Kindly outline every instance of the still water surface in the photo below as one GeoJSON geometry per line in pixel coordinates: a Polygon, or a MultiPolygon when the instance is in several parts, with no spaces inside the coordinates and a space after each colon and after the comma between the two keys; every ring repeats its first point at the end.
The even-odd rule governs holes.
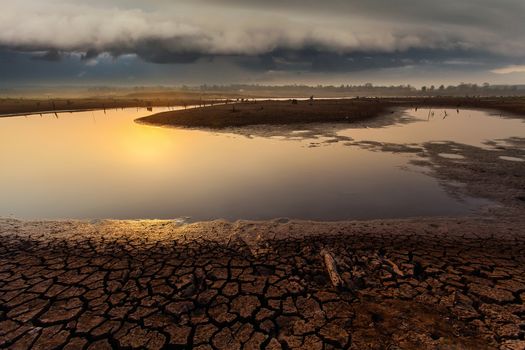
{"type": "MultiPolygon", "coordinates": [[[[333,220],[467,214],[488,202],[480,199],[451,197],[435,179],[425,173],[425,169],[408,164],[418,155],[371,151],[357,146],[345,146],[343,142],[322,144],[323,138],[312,140],[310,136],[291,138],[256,136],[250,137],[234,134],[172,128],[161,128],[138,124],[133,120],[146,114],[146,110],[127,109],[121,110],[60,114],[58,119],[51,115],[23,117],[0,118],[0,216],[29,219],[92,218],[171,218],[188,217],[192,220],[224,219],[268,219],[282,217],[322,220],[333,220]],[[319,143],[323,146],[311,147],[312,143],[319,143]]],[[[449,117],[442,119],[443,109],[428,120],[428,110],[406,111],[415,122],[399,124],[381,128],[357,128],[341,130],[337,133],[354,139],[398,143],[418,143],[433,140],[448,140],[480,146],[487,140],[525,135],[525,123],[517,119],[500,118],[481,111],[448,111],[449,117]]]]}

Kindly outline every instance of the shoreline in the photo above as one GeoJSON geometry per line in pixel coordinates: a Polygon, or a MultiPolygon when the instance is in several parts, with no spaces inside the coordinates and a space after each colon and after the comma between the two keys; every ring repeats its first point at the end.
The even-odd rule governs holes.
{"type": "Polygon", "coordinates": [[[213,98],[206,100],[195,98],[159,98],[155,99],[145,98],[60,98],[46,100],[40,99],[28,99],[0,98],[0,118],[45,114],[64,113],[82,112],[86,111],[127,108],[140,108],[171,107],[198,106],[204,103],[219,103],[219,99],[213,98]]]}
{"type": "Polygon", "coordinates": [[[509,113],[518,118],[525,114],[525,97],[429,97],[325,98],[315,99],[312,103],[307,99],[297,99],[297,105],[290,106],[292,100],[272,99],[243,102],[233,100],[223,105],[223,100],[231,97],[210,96],[194,97],[158,97],[154,98],[142,97],[138,98],[124,97],[105,98],[101,97],[87,98],[62,98],[46,99],[24,98],[0,98],[0,118],[16,116],[123,108],[179,107],[184,106],[200,106],[194,110],[171,111],[142,118],[142,122],[151,124],[218,128],[266,124],[281,125],[300,123],[336,122],[351,123],[381,116],[393,109],[420,108],[446,108],[485,109],[509,113]],[[275,110],[266,111],[261,115],[248,115],[252,112],[256,112],[261,108],[270,105],[278,106],[275,110]],[[222,120],[211,120],[212,114],[217,118],[217,111],[222,120]],[[198,120],[190,122],[186,119],[190,116],[198,120]],[[233,105],[238,109],[234,112],[229,114],[233,105]],[[237,119],[248,117],[245,122],[237,119]],[[301,116],[307,119],[301,120],[301,116]]]}

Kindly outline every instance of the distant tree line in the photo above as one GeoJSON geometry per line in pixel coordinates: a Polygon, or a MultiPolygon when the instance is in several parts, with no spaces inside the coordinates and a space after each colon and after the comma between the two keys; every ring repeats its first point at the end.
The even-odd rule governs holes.
{"type": "Polygon", "coordinates": [[[243,95],[300,97],[308,97],[312,95],[320,97],[325,96],[391,96],[507,96],[518,96],[525,95],[525,85],[492,85],[485,83],[481,85],[465,83],[457,85],[426,85],[419,88],[409,85],[376,86],[371,83],[360,85],[355,85],[343,84],[338,86],[330,85],[318,85],[314,86],[302,85],[281,85],[277,86],[265,85],[231,84],[233,85],[202,85],[198,87],[193,87],[183,86],[181,90],[188,91],[199,91],[205,93],[235,93],[243,95]]]}

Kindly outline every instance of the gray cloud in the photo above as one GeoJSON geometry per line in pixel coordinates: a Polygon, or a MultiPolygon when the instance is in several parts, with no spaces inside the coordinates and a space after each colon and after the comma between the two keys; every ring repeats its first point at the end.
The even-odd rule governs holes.
{"type": "Polygon", "coordinates": [[[32,57],[33,60],[39,60],[43,61],[56,62],[60,61],[62,57],[59,51],[55,49],[52,49],[48,51],[43,53],[35,53],[32,57]]]}
{"type": "Polygon", "coordinates": [[[363,80],[379,76],[394,80],[409,79],[409,75],[432,74],[440,78],[446,71],[450,79],[460,79],[459,71],[477,77],[483,72],[507,79],[514,72],[521,72],[525,62],[525,28],[522,24],[525,5],[524,0],[395,0],[286,0],[149,0],[17,0],[2,4],[0,15],[0,74],[16,81],[22,74],[27,80],[52,74],[87,79],[103,79],[110,76],[133,79],[137,76],[178,77],[186,82],[201,73],[199,81],[214,80],[280,79],[294,72],[293,79],[308,79],[307,75],[341,77],[346,73],[363,80]],[[14,57],[13,52],[25,53],[14,57]]]}
{"type": "Polygon", "coordinates": [[[519,57],[525,56],[524,27],[521,23],[525,8],[523,0],[504,0],[496,2],[487,0],[449,0],[435,1],[399,0],[394,3],[388,0],[350,1],[334,0],[316,1],[312,0],[270,1],[239,0],[189,1],[157,1],[151,2],[127,1],[89,2],[58,0],[19,0],[2,5],[3,10],[0,16],[0,45],[19,49],[125,53],[135,53],[154,62],[178,62],[193,61],[197,55],[263,55],[278,50],[300,50],[311,47],[319,51],[346,54],[353,52],[395,52],[417,49],[464,50],[481,50],[519,57]]]}

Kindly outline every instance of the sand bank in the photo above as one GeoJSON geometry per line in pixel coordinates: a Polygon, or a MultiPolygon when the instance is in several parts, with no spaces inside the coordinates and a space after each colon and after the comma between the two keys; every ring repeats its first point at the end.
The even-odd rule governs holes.
{"type": "Polygon", "coordinates": [[[304,100],[274,101],[270,100],[233,103],[203,107],[194,109],[165,112],[138,119],[138,122],[161,126],[179,126],[183,127],[224,128],[266,124],[271,125],[321,123],[353,123],[376,118],[388,113],[393,113],[400,108],[421,108],[428,107],[472,109],[472,108],[497,110],[501,114],[518,114],[525,115],[525,98],[452,98],[438,97],[434,98],[364,98],[346,99],[304,100]]]}

